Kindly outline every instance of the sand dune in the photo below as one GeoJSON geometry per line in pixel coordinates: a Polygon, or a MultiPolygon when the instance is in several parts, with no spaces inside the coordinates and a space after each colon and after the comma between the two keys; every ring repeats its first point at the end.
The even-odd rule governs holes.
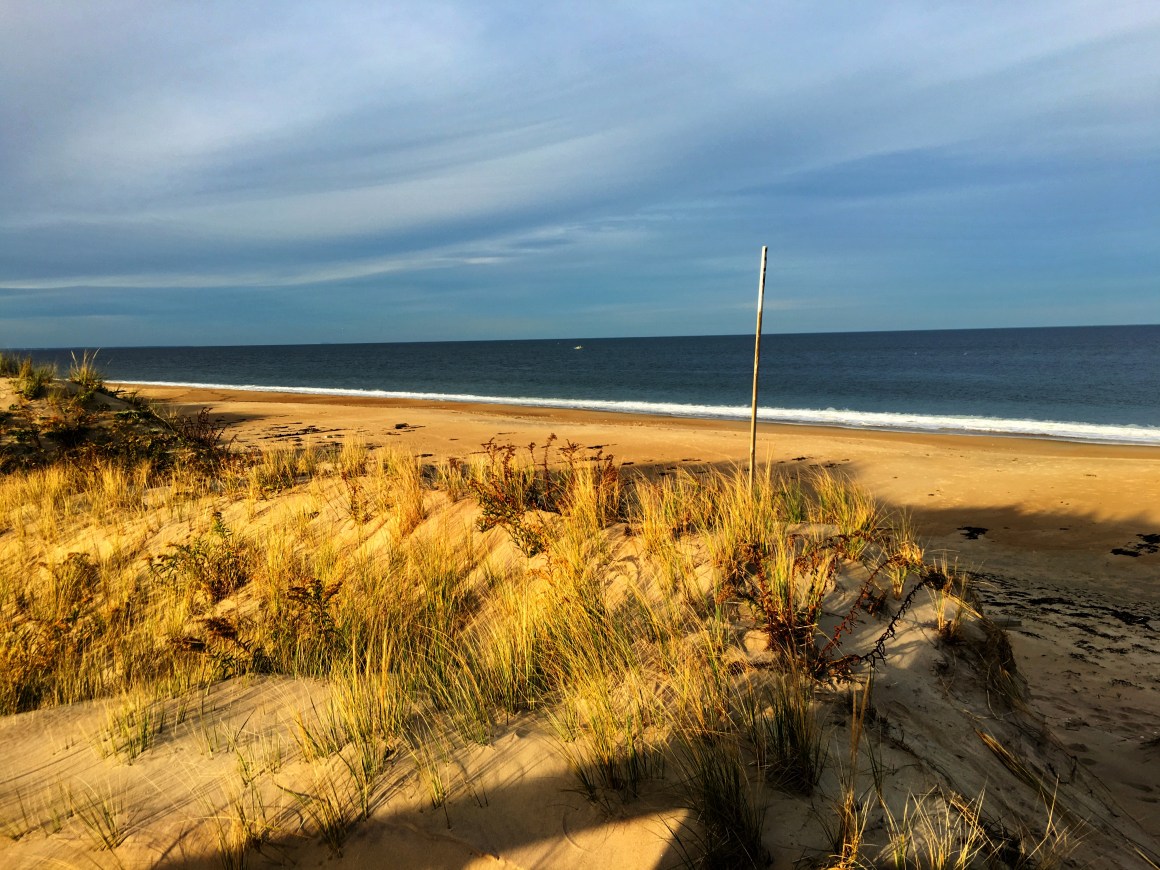
{"type": "MultiPolygon", "coordinates": [[[[1160,829],[1160,728],[1159,555],[1150,536],[1160,532],[1160,457],[1156,450],[1024,440],[762,427],[758,451],[763,461],[787,470],[829,469],[855,479],[891,511],[905,512],[930,561],[944,558],[973,580],[981,612],[955,607],[924,591],[904,614],[875,673],[857,764],[866,793],[881,776],[900,814],[924,801],[953,809],[956,831],[976,812],[980,824],[1043,832],[1049,823],[1072,832],[1071,866],[1146,867],[1159,846],[1147,833],[1160,829]],[[958,615],[953,643],[940,625],[958,615]]],[[[655,772],[632,800],[591,801],[577,784],[576,763],[542,712],[534,710],[501,717],[482,745],[446,735],[422,750],[399,751],[378,785],[368,817],[336,845],[325,842],[300,795],[322,795],[342,755],[313,757],[300,736],[325,721],[335,688],[325,681],[250,674],[140,702],[164,714],[157,738],[135,758],[109,747],[132,697],[120,696],[23,713],[0,720],[0,743],[8,760],[0,784],[5,831],[0,860],[6,866],[226,866],[243,817],[267,828],[255,834],[262,847],[237,853],[250,866],[305,865],[452,867],[677,866],[696,852],[698,813],[681,791],[674,746],[659,736],[640,761],[655,772]],[[100,819],[79,820],[90,806],[115,812],[115,848],[99,848],[100,819]]],[[[629,468],[661,481],[686,469],[729,468],[748,454],[746,427],[722,423],[479,406],[469,407],[153,388],[149,394],[187,409],[210,407],[239,447],[365,444],[398,447],[430,461],[471,458],[493,436],[515,444],[542,443],[550,433],[611,453],[629,468]]],[[[853,723],[849,710],[867,684],[865,672],[820,688],[817,703],[831,762],[811,797],[763,787],[764,841],[774,866],[835,865],[824,849],[835,834],[853,723]]],[[[116,534],[157,552],[205,527],[212,508],[228,527],[261,538],[342,515],[344,491],[333,476],[282,494],[127,515],[116,534]]],[[[455,537],[478,518],[477,506],[430,492],[413,536],[455,537]]],[[[726,618],[733,635],[730,672],[760,682],[768,653],[743,609],[726,618]]],[[[649,561],[639,530],[621,522],[604,531],[608,576],[630,577],[649,561]]],[[[395,526],[374,517],[337,523],[334,558],[388,544],[395,526]]],[[[863,589],[867,570],[850,561],[838,574],[820,626],[831,633],[863,589]]],[[[553,569],[542,554],[528,562],[499,528],[479,538],[488,559],[507,560],[550,578],[553,569]]],[[[843,648],[864,653],[883,634],[882,617],[862,616],[848,626],[843,648]]],[[[60,540],[59,549],[117,550],[91,528],[60,540]]],[[[5,571],[22,564],[14,529],[0,536],[5,571]]],[[[882,842],[885,821],[871,813],[865,840],[882,842]]],[[[825,527],[801,526],[804,535],[832,535],[825,527]]],[[[696,575],[708,591],[713,579],[704,570],[696,575]]]]}

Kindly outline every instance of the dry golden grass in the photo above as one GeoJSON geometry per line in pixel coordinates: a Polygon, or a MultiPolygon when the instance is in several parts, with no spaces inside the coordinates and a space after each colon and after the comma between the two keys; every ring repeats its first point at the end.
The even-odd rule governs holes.
{"type": "MultiPolygon", "coordinates": [[[[262,453],[240,471],[218,474],[99,460],[15,472],[0,479],[0,713],[8,714],[95,698],[110,699],[107,724],[93,739],[104,753],[132,763],[177,725],[176,698],[243,674],[274,674],[327,680],[330,701],[298,719],[293,746],[276,750],[310,766],[312,788],[291,794],[307,829],[338,851],[353,827],[388,799],[401,774],[426,781],[435,807],[448,795],[441,758],[473,743],[488,743],[511,717],[525,717],[554,732],[582,792],[604,807],[632,801],[671,771],[695,819],[681,846],[692,864],[741,866],[765,861],[763,788],[809,795],[824,782],[830,762],[827,716],[861,720],[820,700],[836,684],[856,683],[875,656],[840,655],[842,634],[890,595],[907,607],[925,571],[918,545],[858,488],[825,471],[801,478],[765,472],[751,490],[741,472],[628,479],[603,462],[564,461],[504,468],[496,462],[428,468],[409,454],[348,442],[336,456],[309,450],[262,453]],[[842,571],[870,578],[823,631],[823,606],[842,571]],[[455,504],[467,494],[503,499],[504,521],[480,530],[478,507],[465,515],[455,504]],[[534,523],[535,555],[522,555],[508,542],[534,523]],[[765,636],[765,647],[747,652],[739,637],[765,636]]],[[[879,814],[898,867],[922,860],[960,867],[990,845],[985,829],[926,799],[905,803],[898,822],[884,800],[879,814]]],[[[222,863],[235,867],[292,812],[268,812],[260,765],[250,759],[222,817],[215,815],[222,863]]],[[[866,806],[856,792],[860,734],[852,742],[850,779],[835,812],[839,866],[851,866],[870,849],[866,806]]],[[[110,794],[79,802],[76,810],[99,843],[113,849],[124,836],[119,797],[110,794]]],[[[937,630],[949,635],[969,612],[959,590],[940,586],[937,630]]],[[[205,731],[206,746],[221,746],[220,734],[205,731]]]]}

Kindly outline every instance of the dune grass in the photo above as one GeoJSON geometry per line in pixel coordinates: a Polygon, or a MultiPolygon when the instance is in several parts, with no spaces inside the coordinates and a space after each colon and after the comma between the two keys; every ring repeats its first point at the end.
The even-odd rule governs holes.
{"type": "MultiPolygon", "coordinates": [[[[191,421],[168,421],[169,452],[197,451],[198,461],[183,463],[128,451],[59,452],[35,467],[10,469],[0,480],[0,715],[97,698],[111,699],[107,726],[96,738],[104,753],[129,763],[148,753],[172,722],[165,699],[241,675],[274,674],[328,681],[330,702],[299,720],[291,753],[312,766],[313,787],[293,795],[307,830],[338,851],[353,828],[388,800],[400,777],[426,778],[435,807],[448,798],[439,758],[458,747],[489,743],[517,716],[555,734],[581,793],[610,812],[650,790],[676,790],[693,817],[679,837],[689,864],[758,867],[769,857],[764,794],[814,795],[838,762],[830,751],[833,716],[858,729],[857,713],[825,701],[833,684],[858,684],[886,652],[896,623],[924,587],[939,595],[940,632],[949,642],[970,610],[946,566],[926,564],[904,520],[889,517],[858,487],[826,470],[798,476],[765,470],[752,490],[740,470],[629,478],[608,456],[555,440],[524,448],[489,441],[476,462],[425,466],[411,455],[348,442],[337,455],[304,448],[238,457],[204,415],[191,421]],[[878,624],[872,643],[852,652],[845,645],[856,623],[878,624]],[[448,508],[466,496],[477,502],[470,520],[451,520],[448,508]],[[845,575],[860,577],[840,604],[830,599],[845,575]],[[738,633],[765,639],[748,654],[738,633]]],[[[998,849],[981,826],[941,804],[904,795],[881,803],[878,850],[900,866],[966,866],[980,853],[998,849]]],[[[248,780],[219,826],[223,864],[242,867],[246,850],[271,833],[248,780]]],[[[865,807],[851,781],[832,809],[838,867],[870,854],[865,807]]],[[[76,802],[75,812],[102,847],[115,848],[126,834],[115,795],[76,802]]],[[[78,383],[100,384],[88,356],[74,365],[78,383]]],[[[860,744],[855,740],[849,765],[857,776],[860,744]]],[[[21,385],[34,375],[14,366],[21,385]]]]}
{"type": "Polygon", "coordinates": [[[17,395],[26,400],[33,400],[45,397],[50,389],[54,384],[57,373],[55,366],[48,364],[35,364],[31,358],[24,358],[19,363],[12,381],[13,387],[17,395]]]}

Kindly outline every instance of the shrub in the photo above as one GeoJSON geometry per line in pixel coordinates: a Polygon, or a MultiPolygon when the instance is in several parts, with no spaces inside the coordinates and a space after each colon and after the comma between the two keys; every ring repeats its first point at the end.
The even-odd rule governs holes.
{"type": "Polygon", "coordinates": [[[557,438],[553,433],[542,446],[539,458],[536,453],[538,446],[535,442],[528,445],[526,459],[521,458],[519,448],[509,443],[497,443],[494,438],[483,444],[486,462],[469,484],[483,512],[478,524],[481,532],[499,526],[507,530],[520,550],[530,557],[542,552],[551,539],[550,526],[539,513],[528,516],[529,512],[562,513],[583,502],[597,524],[603,526],[622,515],[623,505],[619,470],[612,457],[598,448],[585,457],[579,444],[568,442],[557,451],[563,459],[563,465],[552,465],[552,450],[557,438]]]}
{"type": "Polygon", "coordinates": [[[26,357],[21,361],[18,369],[13,379],[13,385],[17,394],[27,400],[34,400],[42,398],[47,394],[49,385],[55,380],[56,374],[55,366],[48,364],[36,365],[30,357],[26,357]]]}
{"type": "Polygon", "coordinates": [[[230,596],[249,581],[254,557],[252,548],[245,540],[238,541],[222,521],[220,513],[215,512],[209,535],[198,536],[191,543],[171,545],[171,552],[156,558],[151,567],[155,573],[171,582],[179,589],[186,589],[202,600],[203,606],[212,606],[230,596]]]}

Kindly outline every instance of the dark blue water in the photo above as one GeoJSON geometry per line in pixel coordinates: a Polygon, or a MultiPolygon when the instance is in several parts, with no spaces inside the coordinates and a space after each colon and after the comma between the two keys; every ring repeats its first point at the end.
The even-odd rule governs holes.
{"type": "MultiPolygon", "coordinates": [[[[1134,326],[765,336],[762,344],[761,419],[859,427],[1025,434],[1083,440],[1160,443],[1160,326],[1134,326]]],[[[655,338],[228,347],[105,348],[99,352],[99,365],[110,379],[135,382],[225,386],[514,403],[723,418],[748,417],[754,348],[752,335],[655,338]]],[[[69,350],[34,352],[67,367],[69,350]]]]}

